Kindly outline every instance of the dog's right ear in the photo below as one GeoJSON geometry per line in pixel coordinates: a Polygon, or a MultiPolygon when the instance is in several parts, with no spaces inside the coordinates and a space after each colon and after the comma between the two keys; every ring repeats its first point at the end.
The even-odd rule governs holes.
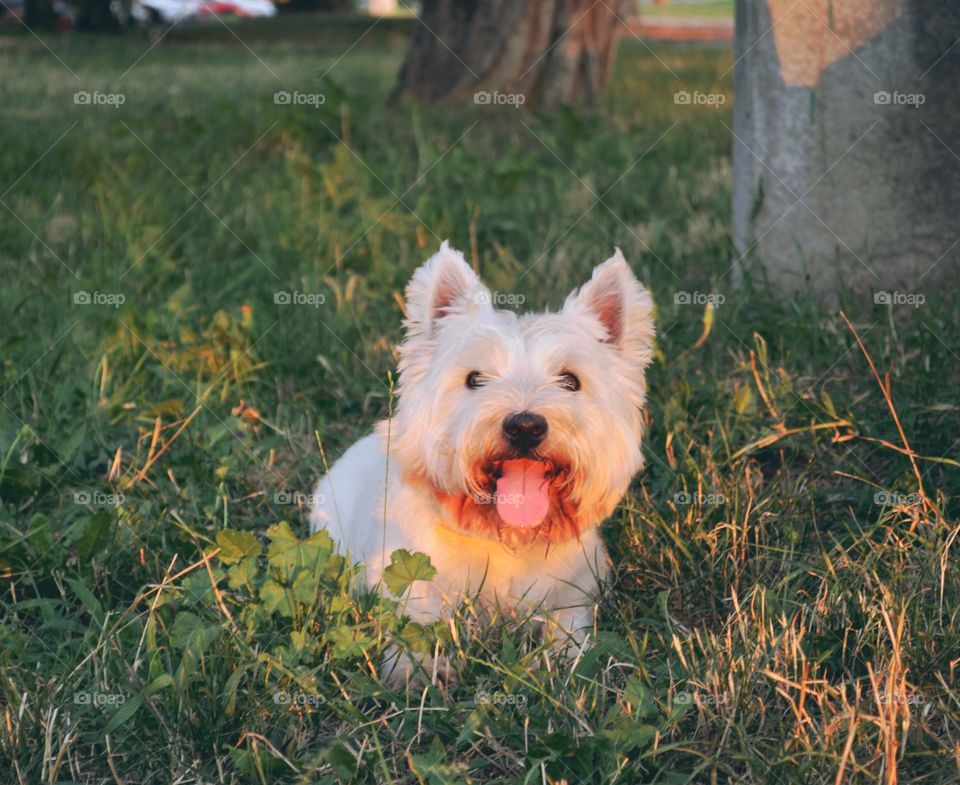
{"type": "Polygon", "coordinates": [[[616,248],[613,256],[595,268],[590,281],[569,296],[564,307],[564,312],[573,315],[585,315],[598,321],[606,331],[605,343],[613,345],[637,368],[644,369],[652,360],[655,329],[653,313],[654,309],[651,295],[634,276],[620,249],[616,248]]]}
{"type": "Polygon", "coordinates": [[[406,323],[408,337],[422,336],[428,338],[432,336],[439,321],[451,314],[466,313],[479,308],[490,308],[490,293],[464,259],[462,253],[450,247],[448,241],[443,241],[438,252],[417,269],[407,287],[405,296],[406,310],[406,323]]]}

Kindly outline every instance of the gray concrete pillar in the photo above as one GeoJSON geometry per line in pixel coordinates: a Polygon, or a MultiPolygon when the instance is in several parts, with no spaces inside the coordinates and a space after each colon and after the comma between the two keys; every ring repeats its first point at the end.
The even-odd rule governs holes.
{"type": "Polygon", "coordinates": [[[960,2],[956,0],[736,0],[733,217],[734,239],[741,265],[762,264],[774,282],[790,292],[810,283],[821,292],[833,292],[841,283],[862,291],[914,291],[949,275],[955,280],[960,258],[960,2]]]}

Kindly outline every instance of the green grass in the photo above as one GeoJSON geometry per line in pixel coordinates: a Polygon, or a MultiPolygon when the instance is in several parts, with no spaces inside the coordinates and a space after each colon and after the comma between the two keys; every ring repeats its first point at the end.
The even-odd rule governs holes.
{"type": "MultiPolygon", "coordinates": [[[[730,52],[711,48],[623,45],[609,94],[597,109],[543,116],[487,107],[395,108],[384,103],[403,52],[405,27],[376,29],[339,60],[363,28],[302,22],[275,38],[254,24],[235,27],[253,53],[220,27],[172,35],[150,51],[147,38],[50,37],[0,37],[4,142],[0,149],[0,241],[3,383],[0,415],[0,700],[4,782],[45,782],[765,783],[877,783],[895,769],[900,782],[957,782],[960,731],[956,463],[918,460],[925,502],[893,419],[862,353],[834,308],[771,290],[751,265],[739,287],[730,277],[730,52]],[[660,340],[650,379],[648,466],[604,532],[618,567],[599,608],[597,642],[572,672],[518,619],[482,620],[468,603],[450,626],[417,628],[377,597],[348,597],[349,567],[331,555],[323,536],[307,542],[306,508],[275,503],[286,488],[307,494],[324,467],[389,410],[403,284],[446,237],[469,253],[493,288],[524,295],[530,307],[554,306],[619,244],[656,297],[660,340]],[[424,650],[446,649],[460,673],[456,685],[397,693],[378,681],[379,651],[395,635],[424,650]],[[672,103],[679,88],[726,94],[720,110],[672,103]],[[76,90],[124,94],[121,107],[74,105],[76,90]],[[325,94],[321,107],[275,105],[277,90],[325,94]],[[716,311],[675,303],[677,291],[724,294],[716,311]],[[320,308],[276,305],[280,290],[325,294],[320,308]],[[73,304],[78,291],[125,297],[118,307],[73,304]],[[900,495],[892,505],[874,503],[878,490],[900,495]]],[[[839,291],[839,300],[883,375],[914,453],[956,460],[958,311],[946,286],[919,308],[875,306],[870,296],[839,291]]]]}
{"type": "Polygon", "coordinates": [[[670,2],[664,5],[657,5],[652,2],[642,4],[639,9],[639,15],[643,17],[658,16],[680,18],[714,18],[733,19],[734,9],[732,0],[717,0],[713,2],[670,2]]]}

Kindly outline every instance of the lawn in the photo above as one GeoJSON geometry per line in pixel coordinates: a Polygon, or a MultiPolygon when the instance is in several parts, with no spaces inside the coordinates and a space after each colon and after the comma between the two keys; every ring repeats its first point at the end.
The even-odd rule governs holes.
{"type": "Polygon", "coordinates": [[[841,291],[829,305],[770,289],[753,258],[735,280],[730,233],[732,54],[722,48],[624,42],[608,95],[596,109],[543,116],[506,106],[394,107],[386,101],[412,23],[292,20],[277,28],[254,24],[174,32],[154,47],[146,37],[0,35],[4,143],[0,148],[0,344],[4,375],[0,412],[0,688],[3,781],[21,783],[687,783],[955,783],[960,773],[960,582],[955,564],[960,478],[957,450],[960,314],[948,289],[928,291],[920,306],[875,304],[873,296],[841,291]],[[308,539],[306,497],[324,467],[391,410],[404,283],[445,237],[464,250],[493,288],[554,309],[618,244],[655,297],[660,339],[650,378],[647,467],[604,532],[617,567],[599,606],[593,645],[571,669],[518,618],[486,618],[468,601],[451,623],[419,628],[379,595],[349,596],[350,566],[332,554],[323,533],[308,539]],[[445,649],[459,672],[455,684],[395,692],[379,680],[379,652],[395,637],[415,649],[445,649]],[[725,95],[720,107],[674,103],[678,89],[725,95]]]}
{"type": "Polygon", "coordinates": [[[704,2],[678,2],[674,0],[663,5],[659,5],[652,2],[642,3],[639,8],[639,13],[641,17],[660,16],[682,18],[718,18],[733,19],[734,7],[732,0],[716,0],[704,2]]]}

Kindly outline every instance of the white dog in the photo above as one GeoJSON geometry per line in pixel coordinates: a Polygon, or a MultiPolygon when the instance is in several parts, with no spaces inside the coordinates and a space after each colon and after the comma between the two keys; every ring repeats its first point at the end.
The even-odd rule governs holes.
{"type": "Polygon", "coordinates": [[[416,622],[435,620],[468,593],[504,607],[537,608],[578,642],[592,625],[597,580],[606,574],[608,560],[597,528],[614,510],[643,461],[640,445],[644,422],[645,372],[654,348],[653,306],[649,293],[637,282],[620,251],[595,269],[589,282],[569,296],[560,312],[521,316],[493,308],[491,294],[457,251],[446,244],[415,273],[406,291],[406,336],[400,348],[398,403],[395,415],[351,447],[317,486],[318,504],[310,515],[313,529],[326,528],[344,553],[363,564],[368,585],[377,585],[394,549],[428,554],[437,572],[434,580],[414,583],[406,607],[416,622]]]}

